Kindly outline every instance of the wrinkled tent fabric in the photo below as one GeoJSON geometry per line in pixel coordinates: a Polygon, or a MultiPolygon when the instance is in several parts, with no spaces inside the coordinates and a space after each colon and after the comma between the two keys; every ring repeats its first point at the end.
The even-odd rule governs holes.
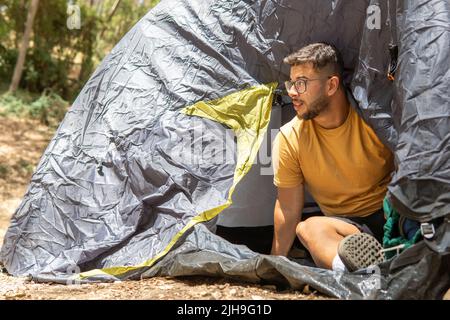
{"type": "Polygon", "coordinates": [[[35,280],[68,283],[133,279],[161,275],[213,275],[254,282],[267,282],[301,288],[307,284],[323,293],[340,298],[439,298],[450,285],[450,217],[450,178],[449,37],[450,5],[447,0],[397,1],[219,1],[164,0],[138,22],[103,61],[82,90],[44,153],[22,202],[13,217],[0,254],[0,260],[11,275],[31,275],[35,280]],[[333,42],[343,54],[346,81],[359,105],[358,111],[386,144],[395,152],[398,168],[389,187],[389,199],[399,213],[424,222],[438,217],[445,218],[432,241],[422,241],[380,266],[379,273],[342,274],[291,261],[286,258],[258,254],[243,246],[233,245],[214,234],[217,217],[232,205],[233,191],[250,168],[268,124],[275,86],[288,78],[289,68],[282,64],[282,58],[295,49],[315,41],[333,42]],[[200,149],[232,150],[232,157],[224,163],[214,163],[213,152],[198,160],[201,150],[185,141],[201,140],[200,149]],[[393,83],[388,80],[386,74],[390,61],[388,44],[398,45],[398,69],[393,83]],[[380,9],[380,29],[367,27],[373,10],[368,10],[369,5],[380,9]]]}
{"type": "Polygon", "coordinates": [[[448,215],[450,211],[450,129],[450,94],[449,85],[450,73],[449,69],[450,63],[450,1],[422,1],[411,3],[399,1],[397,12],[397,32],[400,51],[398,63],[399,67],[394,93],[394,101],[392,111],[399,136],[396,148],[396,155],[399,166],[389,187],[390,202],[404,215],[423,222],[448,215]]]}

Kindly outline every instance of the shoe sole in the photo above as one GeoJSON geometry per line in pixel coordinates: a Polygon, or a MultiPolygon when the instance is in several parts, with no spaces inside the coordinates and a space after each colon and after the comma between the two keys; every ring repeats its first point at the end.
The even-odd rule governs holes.
{"type": "Polygon", "coordinates": [[[338,254],[341,259],[348,270],[351,272],[368,267],[372,265],[376,265],[384,261],[383,253],[380,251],[383,249],[380,243],[372,236],[366,233],[360,233],[347,236],[339,243],[338,250],[338,254]]]}

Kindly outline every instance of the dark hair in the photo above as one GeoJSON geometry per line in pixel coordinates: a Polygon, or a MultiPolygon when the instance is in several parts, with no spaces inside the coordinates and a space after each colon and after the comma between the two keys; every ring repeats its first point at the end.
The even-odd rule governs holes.
{"type": "Polygon", "coordinates": [[[319,70],[329,67],[335,75],[338,75],[342,84],[343,74],[343,62],[340,54],[338,50],[332,45],[325,43],[312,43],[292,53],[284,58],[283,62],[290,65],[296,65],[308,63],[312,63],[314,69],[319,70]]]}

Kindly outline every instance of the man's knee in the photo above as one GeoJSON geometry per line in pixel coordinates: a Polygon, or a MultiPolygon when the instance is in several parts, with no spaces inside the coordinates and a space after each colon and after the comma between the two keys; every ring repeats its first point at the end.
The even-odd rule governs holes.
{"type": "Polygon", "coordinates": [[[322,233],[323,229],[327,227],[327,226],[323,224],[323,221],[321,221],[320,217],[311,217],[299,223],[296,228],[296,233],[299,239],[303,244],[307,244],[308,242],[312,242],[318,235],[322,233]]]}
{"type": "Polygon", "coordinates": [[[302,221],[297,225],[296,230],[296,234],[297,236],[303,244],[304,239],[306,236],[306,231],[307,233],[306,226],[306,222],[304,221],[302,221]]]}
{"type": "Polygon", "coordinates": [[[305,245],[318,241],[325,236],[330,235],[339,235],[343,237],[352,234],[361,232],[353,225],[343,221],[337,219],[326,217],[311,217],[301,222],[297,226],[296,233],[300,241],[305,245]]]}

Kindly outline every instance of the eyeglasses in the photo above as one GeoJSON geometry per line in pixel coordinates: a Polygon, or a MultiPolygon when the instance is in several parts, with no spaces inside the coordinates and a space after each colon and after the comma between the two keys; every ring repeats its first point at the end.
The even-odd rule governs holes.
{"type": "Polygon", "coordinates": [[[306,79],[298,79],[294,81],[285,81],[285,86],[288,93],[291,89],[293,85],[294,86],[298,94],[302,94],[302,93],[306,92],[307,88],[307,83],[308,81],[312,81],[329,79],[333,76],[329,76],[326,78],[306,79]]]}

